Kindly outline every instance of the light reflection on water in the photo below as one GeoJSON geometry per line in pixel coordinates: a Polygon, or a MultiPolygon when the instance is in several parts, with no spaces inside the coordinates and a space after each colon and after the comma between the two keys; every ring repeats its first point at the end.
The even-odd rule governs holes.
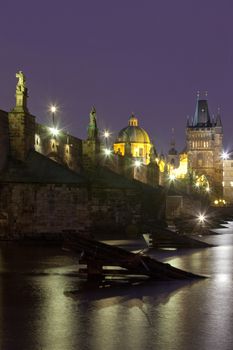
{"type": "Polygon", "coordinates": [[[224,245],[212,248],[193,250],[184,250],[177,252],[169,252],[169,256],[151,251],[151,255],[164,259],[174,266],[211,277],[193,282],[182,281],[153,283],[142,286],[100,290],[91,290],[81,293],[70,293],[78,288],[81,282],[75,272],[77,259],[62,252],[59,248],[19,246],[0,244],[0,350],[7,350],[42,350],[92,349],[96,350],[135,349],[157,349],[161,350],[180,349],[213,349],[230,350],[233,346],[233,235],[228,233],[220,236],[210,236],[204,240],[224,245]]]}

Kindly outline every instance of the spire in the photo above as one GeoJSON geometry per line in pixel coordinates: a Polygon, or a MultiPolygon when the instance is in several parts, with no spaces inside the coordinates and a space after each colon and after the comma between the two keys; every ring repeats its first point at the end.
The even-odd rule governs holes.
{"type": "MultiPolygon", "coordinates": [[[[197,95],[197,100],[195,114],[194,114],[192,126],[202,127],[204,126],[209,127],[212,125],[209,113],[208,107],[208,103],[206,99],[199,99],[199,91],[197,95]]],[[[206,93],[207,95],[207,92],[206,93]]]]}
{"type": "Polygon", "coordinates": [[[173,127],[171,131],[172,133],[170,145],[171,147],[168,153],[170,155],[174,155],[178,154],[177,150],[175,148],[175,140],[174,133],[174,129],[173,127]]]}
{"type": "Polygon", "coordinates": [[[222,127],[222,124],[220,112],[220,107],[218,107],[218,109],[216,119],[216,124],[214,124],[218,127],[222,127]]]}
{"type": "Polygon", "coordinates": [[[172,134],[171,139],[171,144],[170,142],[171,146],[171,147],[175,147],[175,141],[174,132],[174,128],[172,128],[171,133],[172,134]]]}
{"type": "Polygon", "coordinates": [[[154,145],[153,144],[150,150],[149,159],[150,157],[150,163],[155,163],[156,161],[157,153],[154,145]]]}

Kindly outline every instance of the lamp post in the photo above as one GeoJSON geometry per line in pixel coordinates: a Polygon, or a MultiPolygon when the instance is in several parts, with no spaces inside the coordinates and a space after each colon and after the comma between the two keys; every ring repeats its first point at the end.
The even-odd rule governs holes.
{"type": "Polygon", "coordinates": [[[105,157],[106,158],[110,158],[111,154],[112,154],[112,150],[110,146],[109,148],[109,142],[108,142],[110,135],[111,135],[109,131],[105,129],[102,133],[102,137],[104,138],[103,145],[103,153],[105,157]]]}
{"type": "Polygon", "coordinates": [[[104,135],[105,141],[105,147],[108,148],[108,140],[110,136],[110,132],[108,130],[104,130],[103,137],[104,135]]]}
{"type": "Polygon", "coordinates": [[[50,111],[52,115],[52,127],[50,129],[51,132],[54,137],[56,137],[59,133],[59,131],[55,123],[55,115],[57,111],[57,107],[55,105],[51,105],[50,110],[50,111]]]}
{"type": "Polygon", "coordinates": [[[52,113],[52,123],[54,129],[55,127],[55,114],[57,110],[57,107],[54,105],[53,104],[50,108],[50,112],[52,113]]]}
{"type": "Polygon", "coordinates": [[[206,215],[204,213],[200,213],[197,218],[199,225],[201,234],[203,233],[206,220],[206,215]]]}

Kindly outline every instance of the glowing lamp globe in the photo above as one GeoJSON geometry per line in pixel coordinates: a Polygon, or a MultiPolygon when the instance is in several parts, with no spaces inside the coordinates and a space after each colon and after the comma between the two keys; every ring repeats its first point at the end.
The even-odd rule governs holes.
{"type": "Polygon", "coordinates": [[[53,136],[58,136],[59,132],[59,131],[56,127],[52,127],[51,126],[50,131],[53,136]]]}
{"type": "Polygon", "coordinates": [[[111,152],[111,150],[109,149],[104,149],[104,152],[106,156],[110,156],[111,152]]]}
{"type": "Polygon", "coordinates": [[[206,216],[204,214],[200,214],[198,217],[199,222],[202,223],[206,220],[206,216]]]}
{"type": "Polygon", "coordinates": [[[109,138],[110,134],[110,132],[106,130],[104,132],[104,136],[105,138],[109,138]]]}
{"type": "Polygon", "coordinates": [[[56,106],[52,105],[50,108],[51,113],[56,113],[57,109],[56,106]]]}
{"type": "Polygon", "coordinates": [[[229,154],[227,152],[223,152],[221,156],[221,157],[223,160],[227,160],[229,158],[229,154]]]}
{"type": "Polygon", "coordinates": [[[141,162],[142,161],[136,160],[134,164],[136,166],[134,167],[138,167],[137,168],[141,166],[141,162]]]}
{"type": "Polygon", "coordinates": [[[169,180],[172,181],[173,181],[177,178],[176,177],[174,174],[170,174],[169,176],[169,180]]]}

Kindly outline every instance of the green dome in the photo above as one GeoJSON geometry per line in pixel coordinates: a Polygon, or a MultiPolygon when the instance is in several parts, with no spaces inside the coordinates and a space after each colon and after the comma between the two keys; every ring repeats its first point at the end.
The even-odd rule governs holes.
{"type": "Polygon", "coordinates": [[[132,115],[129,120],[129,125],[120,131],[116,140],[116,143],[127,143],[125,142],[134,143],[147,143],[151,144],[150,139],[146,131],[142,128],[138,126],[138,122],[137,118],[133,115],[132,115]]]}
{"type": "Polygon", "coordinates": [[[121,143],[129,142],[132,143],[150,143],[150,139],[146,131],[145,130],[138,126],[129,126],[124,128],[119,132],[116,142],[121,143]]]}

